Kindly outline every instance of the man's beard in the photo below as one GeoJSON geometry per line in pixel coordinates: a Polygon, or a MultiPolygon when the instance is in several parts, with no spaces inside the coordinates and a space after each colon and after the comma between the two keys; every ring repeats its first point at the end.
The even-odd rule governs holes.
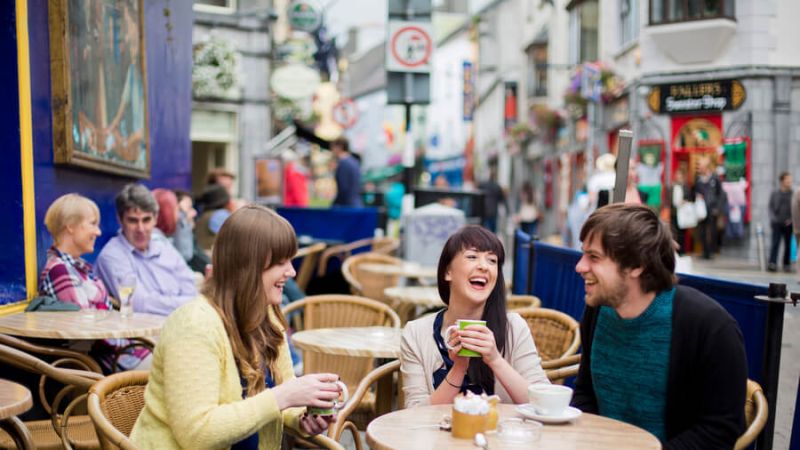
{"type": "Polygon", "coordinates": [[[604,286],[600,289],[595,290],[593,302],[595,307],[606,306],[613,308],[619,307],[624,301],[628,294],[629,289],[627,285],[620,282],[615,286],[607,287],[609,286],[604,286]]]}

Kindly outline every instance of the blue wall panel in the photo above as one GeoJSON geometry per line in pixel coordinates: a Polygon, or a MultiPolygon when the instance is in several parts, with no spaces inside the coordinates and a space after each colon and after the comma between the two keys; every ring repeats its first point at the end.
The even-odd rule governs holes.
{"type": "MultiPolygon", "coordinates": [[[[193,17],[191,1],[148,0],[143,2],[145,22],[145,49],[146,53],[151,161],[151,179],[143,181],[146,186],[189,189],[191,182],[191,145],[189,132],[191,112],[192,21],[193,17]]],[[[53,242],[42,222],[48,206],[59,196],[69,192],[78,192],[95,200],[100,208],[102,236],[97,243],[94,255],[87,255],[87,260],[94,261],[99,250],[118,230],[113,201],[116,192],[133,179],[111,174],[53,164],[50,70],[49,63],[48,0],[29,0],[29,28],[36,212],[37,260],[39,270],[44,265],[46,251],[53,242]]],[[[4,200],[18,205],[20,213],[2,221],[0,232],[12,246],[11,252],[4,248],[3,257],[22,268],[23,261],[21,203],[18,118],[9,116],[17,113],[18,101],[7,101],[0,110],[7,149],[15,151],[17,160],[0,168],[0,188],[7,183],[15,186],[16,191],[3,189],[4,200]]],[[[14,1],[2,1],[0,7],[3,22],[0,31],[0,46],[3,55],[16,54],[16,43],[13,18],[9,20],[6,16],[14,11],[14,1]]],[[[24,274],[22,291],[7,294],[10,284],[5,275],[10,266],[3,258],[1,267],[3,276],[0,280],[0,304],[24,298],[24,274]]],[[[16,99],[16,67],[4,67],[0,72],[2,86],[14,86],[12,99],[16,99]]],[[[14,210],[6,206],[3,211],[14,210]]]]}
{"type": "Polygon", "coordinates": [[[0,303],[9,298],[21,298],[25,296],[25,282],[22,196],[22,186],[20,164],[20,141],[18,95],[17,50],[15,19],[15,6],[13,1],[2,1],[0,5],[0,53],[5,61],[0,68],[0,87],[4,107],[0,108],[0,134],[3,138],[3,163],[0,170],[0,209],[3,213],[0,219],[0,232],[2,247],[0,254],[0,303]]]}

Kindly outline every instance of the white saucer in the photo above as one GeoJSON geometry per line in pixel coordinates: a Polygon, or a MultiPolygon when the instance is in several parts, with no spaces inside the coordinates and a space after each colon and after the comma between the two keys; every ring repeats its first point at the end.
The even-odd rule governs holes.
{"type": "Polygon", "coordinates": [[[557,416],[539,415],[531,404],[517,405],[516,410],[525,417],[531,419],[544,423],[553,424],[567,422],[577,419],[582,413],[582,411],[574,407],[567,407],[561,415],[557,416]]]}

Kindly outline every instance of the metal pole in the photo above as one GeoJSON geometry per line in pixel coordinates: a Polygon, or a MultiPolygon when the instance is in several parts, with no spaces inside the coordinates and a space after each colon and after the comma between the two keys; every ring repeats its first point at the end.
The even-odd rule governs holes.
{"type": "Polygon", "coordinates": [[[533,292],[533,290],[535,279],[535,270],[536,266],[535,255],[535,240],[533,235],[529,236],[528,249],[528,273],[527,277],[526,290],[525,294],[530,296],[533,292]]]}
{"type": "Polygon", "coordinates": [[[756,441],[757,449],[762,450],[771,450],[773,445],[775,418],[779,375],[781,352],[781,345],[783,328],[785,304],[788,303],[786,285],[779,283],[770,283],[767,296],[759,295],[755,296],[756,300],[768,302],[765,329],[765,335],[762,366],[762,387],[768,404],[768,417],[764,428],[756,441]]]}
{"type": "Polygon", "coordinates": [[[618,149],[616,163],[616,171],[615,184],[612,197],[609,203],[623,203],[625,200],[625,194],[627,186],[627,180],[629,164],[633,135],[632,131],[628,130],[620,130],[618,136],[618,149]]]}

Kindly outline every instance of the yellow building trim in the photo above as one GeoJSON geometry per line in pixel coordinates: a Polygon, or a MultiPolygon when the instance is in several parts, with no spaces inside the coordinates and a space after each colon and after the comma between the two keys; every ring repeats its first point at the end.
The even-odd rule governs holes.
{"type": "Polygon", "coordinates": [[[28,305],[29,301],[20,302],[8,305],[4,305],[0,306],[0,317],[19,313],[23,312],[28,305]]]}
{"type": "MultiPolygon", "coordinates": [[[[36,220],[35,215],[35,209],[32,130],[31,95],[30,76],[29,41],[27,0],[16,0],[16,21],[19,104],[20,138],[24,241],[25,269],[27,299],[33,298],[37,292],[36,220]]],[[[24,304],[10,306],[11,308],[18,307],[24,308],[24,304]]]]}

